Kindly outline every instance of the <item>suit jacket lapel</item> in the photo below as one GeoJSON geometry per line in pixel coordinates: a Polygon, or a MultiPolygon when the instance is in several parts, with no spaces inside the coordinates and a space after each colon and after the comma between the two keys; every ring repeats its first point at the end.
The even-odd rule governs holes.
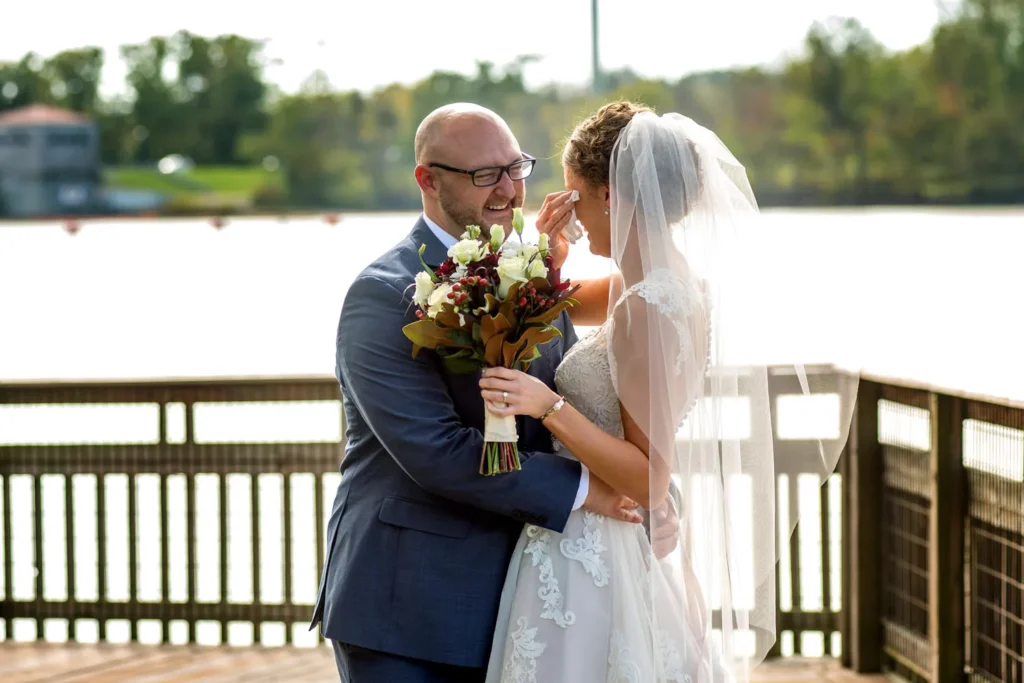
{"type": "Polygon", "coordinates": [[[447,250],[430,229],[421,215],[409,236],[417,251],[421,245],[427,245],[422,259],[432,268],[437,268],[447,257],[447,250]]]}

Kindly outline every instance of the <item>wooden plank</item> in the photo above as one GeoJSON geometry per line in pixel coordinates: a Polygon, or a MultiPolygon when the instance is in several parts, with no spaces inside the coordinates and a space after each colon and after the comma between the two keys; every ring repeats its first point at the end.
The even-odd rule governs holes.
{"type": "Polygon", "coordinates": [[[851,571],[852,561],[851,557],[852,519],[850,512],[851,471],[852,451],[848,442],[841,457],[839,468],[842,475],[842,484],[840,500],[841,510],[841,611],[839,617],[839,628],[841,635],[841,656],[840,661],[842,668],[852,669],[852,653],[851,640],[852,626],[850,605],[851,601],[851,571]]]}
{"type": "Polygon", "coordinates": [[[966,473],[963,466],[962,445],[962,399],[932,393],[930,404],[932,439],[932,451],[930,457],[930,497],[932,505],[929,528],[929,640],[932,683],[950,683],[963,681],[965,668],[964,549],[965,523],[967,508],[966,473]]]}
{"type": "Polygon", "coordinates": [[[850,657],[854,671],[861,673],[877,673],[881,671],[882,659],[882,626],[881,622],[882,570],[881,544],[882,532],[882,510],[878,502],[883,473],[882,451],[878,441],[878,404],[882,394],[882,387],[876,383],[863,381],[860,385],[853,426],[851,430],[849,499],[851,535],[847,538],[850,545],[850,593],[848,600],[852,628],[850,636],[850,657]]]}
{"type": "Polygon", "coordinates": [[[160,444],[128,444],[0,446],[0,470],[6,474],[58,473],[63,474],[147,473],[163,474],[230,473],[262,472],[280,474],[294,472],[335,472],[342,457],[342,444],[332,442],[314,443],[160,444]]]}

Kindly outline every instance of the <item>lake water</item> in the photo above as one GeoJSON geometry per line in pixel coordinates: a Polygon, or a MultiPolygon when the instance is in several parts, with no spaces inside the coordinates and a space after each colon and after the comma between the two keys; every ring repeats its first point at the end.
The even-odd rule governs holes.
{"type": "MultiPolygon", "coordinates": [[[[218,231],[205,220],[87,220],[77,234],[67,235],[60,223],[0,224],[0,380],[73,379],[332,374],[336,321],[347,286],[360,269],[409,232],[416,214],[351,214],[332,226],[318,218],[237,218],[218,231]]],[[[869,209],[861,210],[766,210],[758,236],[761,258],[748,275],[759,294],[749,334],[743,335],[746,358],[763,362],[839,361],[875,374],[913,380],[957,390],[1024,401],[1024,364],[1020,360],[1021,298],[1024,293],[1024,210],[869,209]]],[[[582,241],[565,268],[575,278],[608,273],[608,262],[590,255],[582,241]]]]}

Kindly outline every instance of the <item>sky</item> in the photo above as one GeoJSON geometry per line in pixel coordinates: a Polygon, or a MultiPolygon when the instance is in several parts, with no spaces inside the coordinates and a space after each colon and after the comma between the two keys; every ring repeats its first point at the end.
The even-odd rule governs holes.
{"type": "MultiPolygon", "coordinates": [[[[520,0],[516,2],[482,3],[478,0],[289,0],[266,9],[258,3],[242,3],[237,0],[178,0],[164,13],[149,13],[135,0],[92,0],[87,3],[59,0],[55,2],[15,3],[4,9],[6,29],[0,44],[0,60],[15,60],[32,50],[46,57],[65,49],[93,44],[106,49],[108,62],[102,89],[105,95],[123,90],[124,70],[116,57],[118,46],[183,29],[209,36],[230,32],[268,40],[267,55],[276,61],[265,74],[286,91],[293,91],[316,69],[323,69],[336,89],[368,91],[393,82],[411,83],[439,69],[473,73],[477,59],[503,66],[523,54],[537,54],[543,59],[526,67],[525,76],[530,87],[551,83],[586,84],[591,72],[591,0],[520,0]]],[[[803,39],[812,22],[838,16],[856,17],[886,46],[897,51],[926,41],[948,0],[599,0],[599,42],[602,66],[609,70],[628,66],[643,76],[675,78],[694,71],[757,64],[772,64],[800,52],[803,39]]]]}

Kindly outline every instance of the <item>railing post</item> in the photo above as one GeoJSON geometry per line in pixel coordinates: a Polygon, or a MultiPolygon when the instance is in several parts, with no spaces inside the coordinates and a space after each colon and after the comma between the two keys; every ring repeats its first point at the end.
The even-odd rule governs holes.
{"type": "Polygon", "coordinates": [[[882,597],[882,560],[881,555],[882,519],[881,490],[883,479],[883,462],[878,429],[878,404],[881,397],[881,385],[865,380],[860,382],[851,437],[847,509],[849,528],[845,530],[850,556],[850,594],[847,598],[850,630],[844,634],[844,651],[849,649],[852,668],[859,673],[876,673],[881,671],[882,653],[881,601],[882,597]]]}
{"type": "Polygon", "coordinates": [[[963,463],[962,440],[962,399],[933,393],[930,397],[931,429],[931,449],[929,467],[931,509],[929,531],[929,633],[932,683],[961,683],[965,676],[964,548],[966,507],[966,475],[963,463]]]}

